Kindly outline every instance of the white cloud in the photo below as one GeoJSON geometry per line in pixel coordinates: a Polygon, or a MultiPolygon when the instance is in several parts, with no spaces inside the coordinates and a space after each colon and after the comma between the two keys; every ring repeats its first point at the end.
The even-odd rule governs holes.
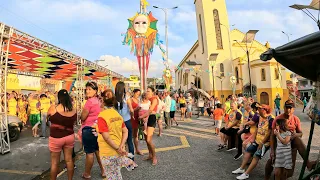
{"type": "Polygon", "coordinates": [[[308,17],[301,12],[292,10],[281,10],[273,9],[272,11],[262,10],[241,10],[229,11],[229,16],[230,24],[236,23],[235,28],[239,29],[245,32],[250,29],[258,29],[259,31],[257,34],[257,40],[264,44],[268,40],[273,48],[287,43],[287,37],[281,32],[283,31],[290,34],[290,39],[291,41],[316,31],[316,24],[308,17]]]}
{"type": "MultiPolygon", "coordinates": [[[[132,60],[125,57],[121,58],[118,56],[106,55],[104,55],[100,57],[101,60],[105,60],[98,63],[100,65],[104,66],[108,65],[108,68],[111,68],[111,70],[121,74],[128,77],[130,75],[137,75],[141,74],[139,72],[138,63],[136,59],[132,60]]],[[[162,60],[158,60],[150,59],[148,74],[148,77],[160,77],[162,74],[165,67],[162,62],[162,60]]],[[[172,64],[172,60],[169,60],[169,63],[172,64]]]]}
{"type": "Polygon", "coordinates": [[[57,22],[72,22],[81,20],[82,21],[105,21],[116,18],[120,14],[112,8],[104,4],[97,1],[85,0],[53,0],[55,1],[49,0],[29,0],[27,1],[17,1],[15,9],[20,13],[18,14],[23,14],[28,16],[34,20],[38,22],[45,22],[52,23],[52,21],[57,22]]]}

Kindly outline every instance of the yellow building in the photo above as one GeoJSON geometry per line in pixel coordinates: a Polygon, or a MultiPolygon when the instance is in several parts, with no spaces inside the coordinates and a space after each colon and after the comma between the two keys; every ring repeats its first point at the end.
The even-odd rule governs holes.
{"type": "Polygon", "coordinates": [[[269,43],[266,42],[265,45],[255,40],[250,43],[242,43],[246,36],[246,34],[236,29],[229,31],[229,22],[225,0],[195,0],[196,14],[198,35],[198,39],[179,64],[175,74],[175,79],[176,89],[180,89],[185,91],[191,88],[191,83],[198,84],[200,88],[210,93],[214,90],[214,95],[224,100],[229,95],[233,94],[232,84],[230,78],[234,76],[236,81],[235,90],[236,94],[241,92],[246,95],[250,94],[249,76],[247,56],[245,51],[248,45],[250,63],[252,87],[254,96],[259,102],[268,104],[274,107],[273,101],[278,93],[282,98],[281,106],[287,98],[288,100],[288,92],[286,86],[286,70],[274,60],[267,62],[260,61],[260,55],[269,48],[269,43]],[[187,61],[193,61],[201,65],[200,71],[189,69],[194,67],[188,65],[187,61]],[[196,78],[196,71],[198,76],[196,78]]]}

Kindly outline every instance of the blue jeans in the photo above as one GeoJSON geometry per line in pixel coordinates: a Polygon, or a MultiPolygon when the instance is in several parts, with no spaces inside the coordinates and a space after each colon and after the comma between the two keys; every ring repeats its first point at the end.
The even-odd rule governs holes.
{"type": "Polygon", "coordinates": [[[281,114],[280,107],[276,107],[275,110],[275,115],[277,116],[281,114]]]}
{"type": "MultiPolygon", "coordinates": [[[[130,120],[126,121],[125,120],[125,124],[128,130],[128,136],[127,141],[129,152],[133,154],[134,156],[134,151],[133,138],[132,125],[130,120]]],[[[131,159],[134,160],[134,158],[131,159]]]]}
{"type": "Polygon", "coordinates": [[[47,124],[46,123],[47,117],[47,113],[41,113],[41,133],[43,134],[40,134],[44,137],[46,137],[46,128],[47,124]]]}

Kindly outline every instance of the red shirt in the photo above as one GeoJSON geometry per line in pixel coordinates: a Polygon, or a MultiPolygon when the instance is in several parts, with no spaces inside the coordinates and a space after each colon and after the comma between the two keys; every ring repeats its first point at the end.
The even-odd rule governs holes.
{"type": "MultiPolygon", "coordinates": [[[[292,116],[291,115],[287,121],[289,130],[292,132],[296,132],[298,133],[302,132],[302,130],[300,120],[297,116],[293,115],[292,116]]],[[[280,115],[276,117],[272,124],[272,129],[275,129],[276,127],[276,121],[279,119],[285,119],[284,114],[280,114],[280,115]]]]}
{"type": "Polygon", "coordinates": [[[158,100],[156,96],[154,96],[149,99],[149,100],[151,103],[152,106],[152,102],[155,98],[157,100],[157,104],[152,111],[157,112],[158,104],[158,100]]]}

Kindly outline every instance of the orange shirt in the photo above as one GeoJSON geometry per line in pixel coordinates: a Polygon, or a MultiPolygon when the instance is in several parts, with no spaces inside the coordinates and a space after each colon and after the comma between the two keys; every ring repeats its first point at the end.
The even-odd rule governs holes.
{"type": "Polygon", "coordinates": [[[215,109],[213,113],[214,115],[214,120],[222,120],[222,117],[224,113],[223,109],[219,108],[215,109]]]}

